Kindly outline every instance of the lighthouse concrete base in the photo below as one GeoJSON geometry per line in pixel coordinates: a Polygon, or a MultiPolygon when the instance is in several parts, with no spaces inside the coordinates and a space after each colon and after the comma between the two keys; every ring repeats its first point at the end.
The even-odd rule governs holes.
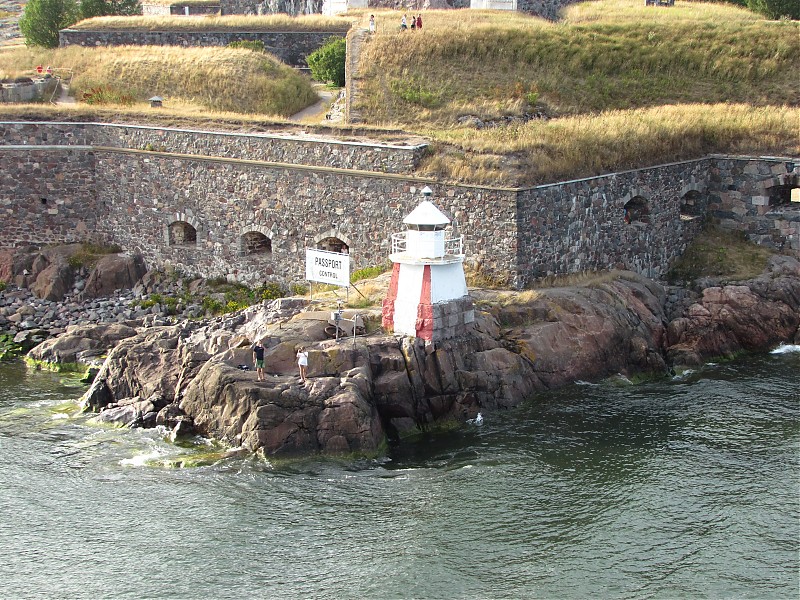
{"type": "Polygon", "coordinates": [[[434,304],[418,304],[417,309],[417,315],[414,332],[395,329],[393,320],[396,299],[390,296],[383,301],[383,313],[382,325],[386,331],[400,334],[413,336],[431,342],[437,342],[463,335],[472,329],[475,319],[473,302],[470,296],[434,304]]]}

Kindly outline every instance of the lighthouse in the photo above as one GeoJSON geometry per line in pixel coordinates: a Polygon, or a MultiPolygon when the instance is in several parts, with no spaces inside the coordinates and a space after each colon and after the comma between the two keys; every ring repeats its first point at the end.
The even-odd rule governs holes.
{"type": "Polygon", "coordinates": [[[388,294],[383,302],[382,323],[385,329],[399,335],[412,336],[432,343],[457,336],[468,330],[474,321],[474,308],[467,289],[463,265],[463,235],[448,235],[446,228],[452,221],[430,201],[432,191],[426,186],[422,191],[426,198],[403,220],[407,230],[392,235],[390,259],[393,267],[388,294]]]}

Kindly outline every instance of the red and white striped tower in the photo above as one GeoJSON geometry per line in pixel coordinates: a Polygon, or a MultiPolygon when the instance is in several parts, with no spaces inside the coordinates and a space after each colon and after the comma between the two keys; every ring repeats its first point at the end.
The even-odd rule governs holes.
{"type": "Polygon", "coordinates": [[[411,336],[434,342],[454,337],[465,332],[474,321],[474,308],[467,289],[463,266],[463,235],[446,237],[445,227],[451,222],[429,199],[432,191],[427,187],[422,190],[426,199],[403,220],[408,230],[392,235],[392,251],[390,258],[393,263],[393,270],[387,297],[383,302],[382,323],[385,329],[399,335],[411,336]]]}

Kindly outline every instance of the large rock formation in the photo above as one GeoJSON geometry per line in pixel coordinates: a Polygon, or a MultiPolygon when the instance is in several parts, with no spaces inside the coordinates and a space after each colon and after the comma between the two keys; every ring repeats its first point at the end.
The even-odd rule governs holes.
{"type": "MultiPolygon", "coordinates": [[[[664,375],[672,364],[691,364],[743,349],[765,349],[777,343],[797,339],[800,301],[800,264],[793,258],[777,257],[762,277],[733,286],[710,287],[679,317],[668,324],[663,287],[633,273],[612,273],[587,285],[513,294],[478,294],[475,327],[456,338],[435,344],[377,333],[354,340],[327,340],[324,330],[329,313],[306,311],[303,299],[283,299],[210,321],[187,321],[171,326],[145,327],[117,342],[83,401],[96,410],[110,405],[112,411],[102,420],[143,425],[163,424],[178,431],[191,423],[201,433],[250,450],[260,450],[270,455],[379,452],[383,442],[441,423],[464,421],[481,411],[515,406],[538,391],[578,380],[596,380],[615,373],[664,375]],[[260,383],[251,369],[251,345],[258,339],[265,345],[267,379],[260,383]],[[295,354],[301,344],[309,350],[308,384],[302,385],[296,371],[295,354]]],[[[62,349],[57,341],[36,351],[42,359],[77,356],[76,341],[62,349]]],[[[368,322],[378,323],[380,314],[364,314],[368,322]]]]}
{"type": "Polygon", "coordinates": [[[672,321],[669,325],[666,343],[666,352],[671,364],[692,366],[698,365],[714,357],[731,357],[741,351],[762,350],[786,341],[796,340],[800,321],[800,264],[794,257],[776,256],[771,259],[767,271],[756,279],[732,285],[705,288],[702,293],[702,297],[688,308],[685,315],[672,321]]]}

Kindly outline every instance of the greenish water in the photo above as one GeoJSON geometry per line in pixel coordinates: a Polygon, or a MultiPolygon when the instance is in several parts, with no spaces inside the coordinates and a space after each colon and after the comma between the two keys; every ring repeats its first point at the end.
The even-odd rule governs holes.
{"type": "Polygon", "coordinates": [[[715,365],[670,381],[632,386],[619,379],[596,385],[577,385],[543,395],[513,411],[485,414],[485,423],[406,443],[380,461],[343,462],[314,459],[275,466],[251,457],[214,461],[214,449],[201,440],[191,449],[169,445],[157,431],[103,429],[89,425],[83,415],[70,415],[72,402],[83,391],[52,374],[26,371],[22,363],[0,364],[0,549],[0,584],[5,598],[722,598],[797,598],[799,589],[800,483],[800,351],[789,347],[786,352],[715,365]],[[163,467],[198,457],[212,464],[189,468],[163,467]]]}

